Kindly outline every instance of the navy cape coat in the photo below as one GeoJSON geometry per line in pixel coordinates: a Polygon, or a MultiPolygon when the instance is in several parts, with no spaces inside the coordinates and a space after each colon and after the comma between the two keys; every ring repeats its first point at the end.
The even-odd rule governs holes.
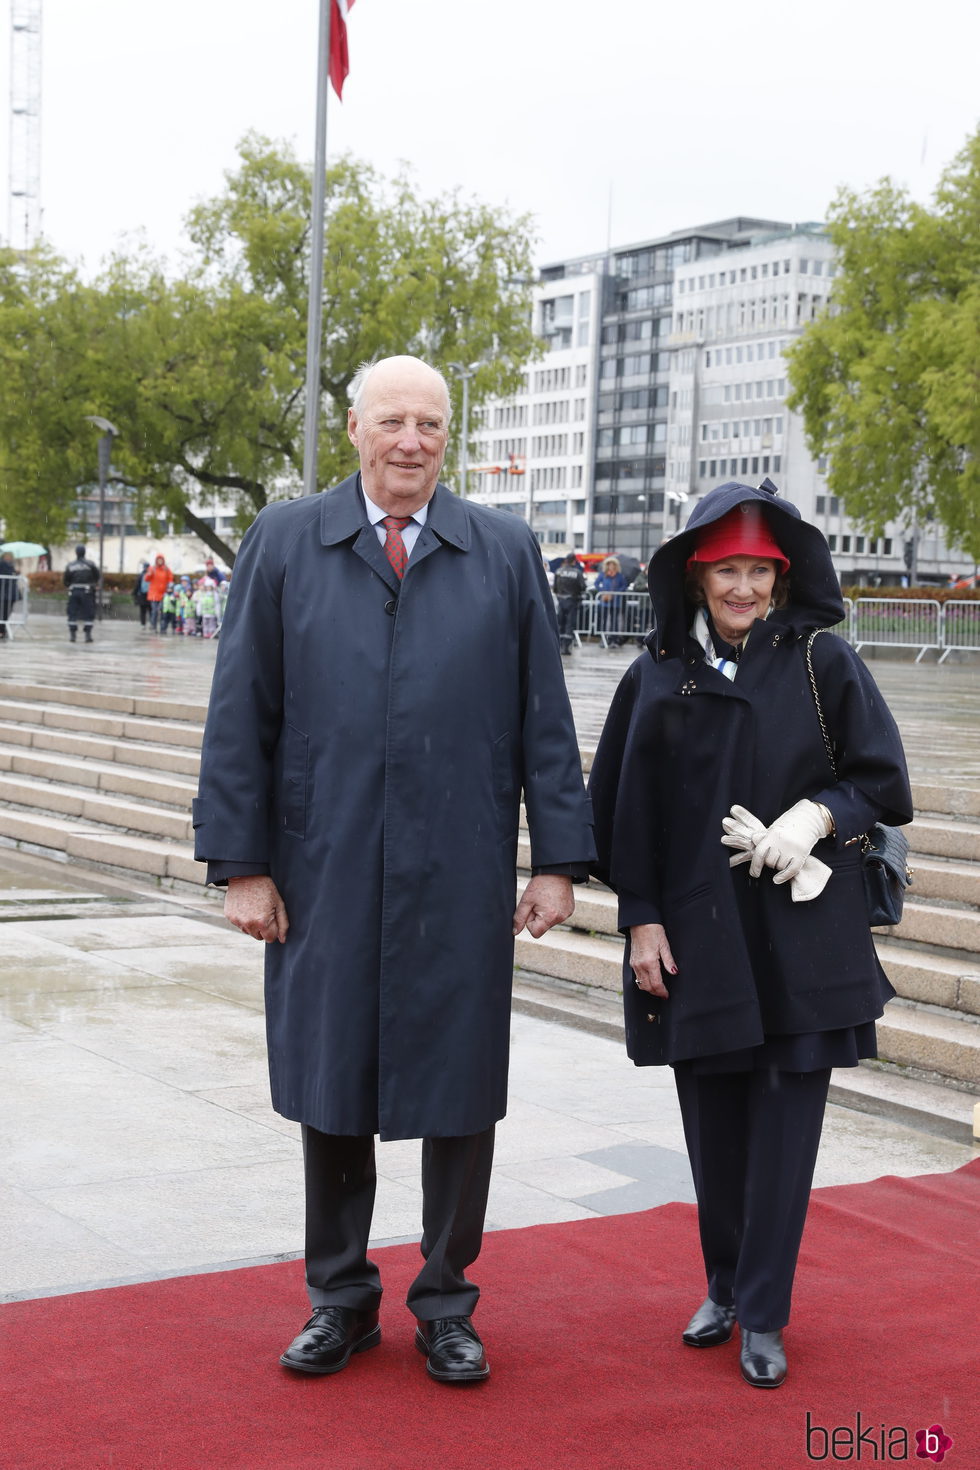
{"type": "Polygon", "coordinates": [[[280,1113],[331,1133],[401,1137],[466,1135],[483,1130],[506,1113],[517,833],[523,788],[535,867],[588,862],[593,855],[590,815],[560,657],[553,605],[537,544],[523,520],[469,504],[438,484],[401,585],[366,515],[357,474],[325,494],[265,507],[242,542],[222,627],[195,805],[196,855],[204,861],[266,864],[285,901],[291,925],[285,943],[266,947],[266,1012],[273,1104],[280,1113]]]}
{"type": "Polygon", "coordinates": [[[595,871],[620,894],[620,926],[662,922],[679,972],[665,977],[670,999],[653,998],[634,985],[627,944],[624,968],[627,1051],[639,1065],[721,1055],[760,1044],[765,1037],[829,1031],[876,1019],[893,992],[877,960],[864,901],[858,837],[876,819],[900,825],[912,819],[911,797],[899,732],[870,673],[845,640],[828,631],[814,640],[813,658],[824,714],[836,747],[837,783],[829,765],[804,661],[808,632],[834,625],[844,612],[825,538],[792,505],[761,489],[731,483],[700,501],[686,530],[655,553],[649,572],[655,629],[617,690],[593,764],[590,782],[599,858],[595,871]],[[749,501],[761,501],[777,541],[790,559],[791,605],[754,624],[733,682],[705,662],[703,652],[687,635],[695,610],[683,595],[684,569],[698,527],[749,501]],[[722,820],[738,802],[767,825],[802,797],[824,803],[834,815],[837,834],[813,850],[834,872],[820,898],[793,904],[789,884],[775,886],[768,868],[754,881],[745,865],[729,868],[731,850],[721,845],[722,820]]]}

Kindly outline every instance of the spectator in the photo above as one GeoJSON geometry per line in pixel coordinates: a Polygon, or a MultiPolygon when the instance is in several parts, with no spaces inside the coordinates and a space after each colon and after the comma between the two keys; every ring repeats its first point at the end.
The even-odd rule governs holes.
{"type": "Polygon", "coordinates": [[[6,639],[8,635],[7,626],[14,603],[18,600],[19,593],[16,568],[6,552],[0,556],[0,640],[6,639]]]}
{"type": "Polygon", "coordinates": [[[203,576],[198,583],[195,604],[200,623],[201,635],[207,639],[213,638],[217,630],[218,601],[216,583],[208,576],[203,576]]]}
{"type": "Polygon", "coordinates": [[[176,621],[177,607],[175,587],[175,583],[170,583],[161,602],[161,624],[160,633],[165,635],[169,628],[176,632],[176,621]]]}
{"type": "Polygon", "coordinates": [[[147,599],[152,631],[159,631],[162,603],[168,587],[173,581],[173,574],[167,565],[162,554],[158,554],[147,574],[147,599]]]}
{"type": "Polygon", "coordinates": [[[145,628],[148,620],[148,576],[151,564],[146,560],[142,560],[140,566],[133,589],[133,600],[139,611],[140,626],[145,628]]]}
{"type": "Polygon", "coordinates": [[[620,647],[624,641],[618,634],[622,616],[622,593],[626,592],[627,582],[618,559],[610,555],[602,564],[602,568],[594,583],[599,615],[597,625],[599,631],[606,634],[608,646],[620,647]]]}

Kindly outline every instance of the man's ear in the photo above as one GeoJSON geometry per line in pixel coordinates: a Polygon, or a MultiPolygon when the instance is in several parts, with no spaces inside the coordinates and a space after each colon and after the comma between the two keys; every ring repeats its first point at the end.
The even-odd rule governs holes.
{"type": "Polygon", "coordinates": [[[353,408],[349,408],[347,418],[347,429],[348,437],[353,445],[357,448],[356,430],[357,432],[357,419],[353,408]]]}

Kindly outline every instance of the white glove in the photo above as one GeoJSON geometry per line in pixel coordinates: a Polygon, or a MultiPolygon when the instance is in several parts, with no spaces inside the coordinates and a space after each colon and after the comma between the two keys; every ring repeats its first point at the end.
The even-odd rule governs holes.
{"type": "Polygon", "coordinates": [[[748,810],[738,805],[733,805],[730,816],[723,819],[722,825],[725,834],[721,840],[722,844],[736,850],[728,860],[731,868],[752,861],[755,840],[766,832],[766,826],[748,810]]]}
{"type": "Polygon", "coordinates": [[[762,835],[754,837],[754,852],[750,866],[750,876],[759,877],[764,865],[776,870],[775,883],[788,882],[798,875],[816,843],[829,835],[833,828],[832,819],[828,811],[817,803],[805,799],[798,802],[774,821],[762,835]]]}
{"type": "MultiPolygon", "coordinates": [[[[731,815],[723,820],[724,835],[721,840],[723,844],[736,850],[729,860],[730,868],[753,860],[755,842],[769,831],[760,820],[745,808],[735,805],[731,809],[731,815]]],[[[816,898],[823,890],[833,871],[828,866],[812,856],[807,856],[799,872],[790,879],[791,897],[794,902],[805,902],[816,898]]],[[[777,875],[773,882],[785,882],[787,878],[777,875]]]]}

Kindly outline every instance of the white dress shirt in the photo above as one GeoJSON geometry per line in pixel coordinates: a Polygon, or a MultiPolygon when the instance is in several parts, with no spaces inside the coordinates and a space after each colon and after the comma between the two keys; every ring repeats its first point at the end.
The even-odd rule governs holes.
{"type": "MultiPolygon", "coordinates": [[[[420,531],[427,518],[428,503],[427,503],[412,513],[412,517],[401,533],[409,560],[420,531]]],[[[369,520],[375,528],[380,544],[384,545],[387,533],[385,528],[381,523],[384,518],[391,513],[382,509],[374,503],[361,486],[369,520]]]]}

